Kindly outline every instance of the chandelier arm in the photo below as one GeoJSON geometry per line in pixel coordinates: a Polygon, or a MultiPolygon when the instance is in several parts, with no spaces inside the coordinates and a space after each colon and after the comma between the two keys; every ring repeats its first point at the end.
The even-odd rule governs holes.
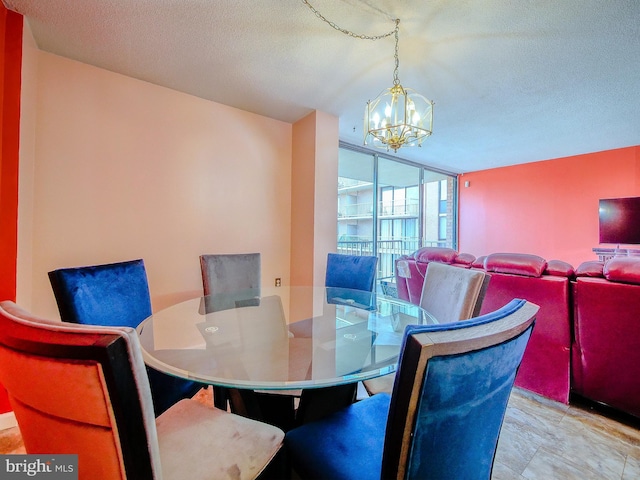
{"type": "Polygon", "coordinates": [[[390,36],[396,34],[396,52],[397,50],[397,35],[399,19],[395,20],[396,24],[396,28],[393,30],[385,34],[375,36],[371,36],[362,34],[358,34],[343,28],[339,27],[338,25],[324,17],[321,13],[310,4],[308,0],[302,0],[302,4],[303,3],[320,19],[329,25],[336,30],[344,34],[355,38],[367,40],[379,40],[390,36]]]}

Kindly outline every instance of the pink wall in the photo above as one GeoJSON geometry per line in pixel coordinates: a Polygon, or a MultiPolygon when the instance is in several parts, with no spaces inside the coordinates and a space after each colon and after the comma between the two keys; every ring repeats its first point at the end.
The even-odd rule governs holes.
{"type": "Polygon", "coordinates": [[[640,147],[625,148],[464,174],[460,176],[459,250],[478,256],[495,252],[520,252],[536,254],[548,259],[561,259],[576,266],[584,261],[597,259],[591,248],[598,246],[598,202],[600,198],[640,196],[640,147]]]}
{"type": "Polygon", "coordinates": [[[221,105],[43,52],[38,52],[33,209],[31,309],[36,313],[54,318],[59,315],[46,273],[52,269],[141,258],[145,260],[154,310],[203,292],[198,256],[203,253],[261,252],[263,283],[271,284],[276,276],[288,284],[290,267],[292,125],[221,105]]]}

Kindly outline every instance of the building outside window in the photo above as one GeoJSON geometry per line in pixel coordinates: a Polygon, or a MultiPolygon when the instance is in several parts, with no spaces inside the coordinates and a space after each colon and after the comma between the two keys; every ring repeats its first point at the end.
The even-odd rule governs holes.
{"type": "Polygon", "coordinates": [[[337,214],[338,234],[338,253],[354,255],[373,255],[378,257],[377,285],[380,291],[393,294],[395,289],[394,270],[395,261],[399,256],[411,253],[424,246],[436,246],[457,248],[456,207],[457,178],[455,174],[437,171],[390,155],[376,153],[341,143],[339,154],[338,177],[338,210],[337,214]]]}

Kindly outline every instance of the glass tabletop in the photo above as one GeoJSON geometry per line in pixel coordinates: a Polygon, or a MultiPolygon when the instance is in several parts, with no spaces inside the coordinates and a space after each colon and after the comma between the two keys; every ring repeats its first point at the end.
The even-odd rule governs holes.
{"type": "Polygon", "coordinates": [[[412,304],[392,297],[354,290],[328,287],[274,287],[192,299],[157,312],[140,324],[138,328],[144,359],[149,366],[173,375],[219,386],[252,389],[284,389],[315,388],[347,384],[376,377],[395,371],[405,327],[410,324],[433,324],[438,323],[428,312],[412,304]]]}

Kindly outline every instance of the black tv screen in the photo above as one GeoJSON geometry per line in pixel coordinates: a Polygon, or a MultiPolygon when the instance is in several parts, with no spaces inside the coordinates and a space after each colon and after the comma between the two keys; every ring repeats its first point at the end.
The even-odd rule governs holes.
{"type": "Polygon", "coordinates": [[[640,244],[640,197],[630,197],[626,198],[602,199],[599,202],[599,239],[600,243],[628,244],[640,244]]]}

